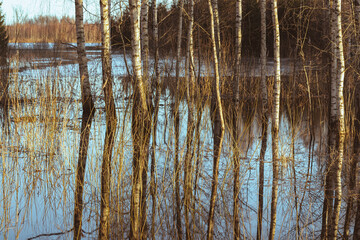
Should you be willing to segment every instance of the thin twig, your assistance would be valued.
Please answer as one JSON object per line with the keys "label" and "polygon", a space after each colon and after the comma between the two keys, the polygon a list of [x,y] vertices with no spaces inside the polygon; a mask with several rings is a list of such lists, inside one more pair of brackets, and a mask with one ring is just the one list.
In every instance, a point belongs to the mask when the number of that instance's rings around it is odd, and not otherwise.
{"label": "thin twig", "polygon": [[61,235],[68,233],[74,230],[74,228],[71,228],[71,229],[64,232],[51,233],[45,234],[40,234],[34,237],[29,238],[26,240],[30,240],[42,237],[54,236]]}

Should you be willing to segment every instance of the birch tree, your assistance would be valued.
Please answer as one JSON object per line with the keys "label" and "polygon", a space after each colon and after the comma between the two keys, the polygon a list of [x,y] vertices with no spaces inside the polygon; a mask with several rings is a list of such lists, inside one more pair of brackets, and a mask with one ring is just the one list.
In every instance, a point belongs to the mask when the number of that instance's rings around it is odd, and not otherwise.
{"label": "birch tree", "polygon": [[[141,0],[140,17],[140,35],[141,49],[142,71],[142,77],[147,88],[147,92],[150,92],[151,83],[151,79],[149,75],[149,0]],[[148,94],[149,98],[150,94]]]}
{"label": "birch tree", "polygon": [[259,178],[258,211],[258,219],[257,236],[257,240],[262,239],[262,225],[263,211],[264,189],[264,159],[267,146],[268,119],[267,81],[266,71],[267,57],[266,53],[267,49],[266,44],[266,0],[260,0],[261,24],[261,53],[260,57],[261,61],[261,84],[262,106],[262,141],[260,153],[259,164]]}
{"label": "birch tree", "polygon": [[335,161],[334,170],[335,175],[334,182],[334,193],[335,197],[334,202],[334,208],[331,220],[331,224],[329,228],[329,235],[328,233],[330,239],[336,239],[337,237],[338,228],[342,194],[342,185],[341,176],[344,153],[345,127],[345,117],[344,100],[343,91],[345,71],[345,63],[344,59],[342,29],[341,12],[341,8],[342,0],[335,0],[334,13],[336,17],[335,32],[336,30],[336,54],[335,56],[338,63],[336,76],[337,76],[336,82],[337,88],[335,93],[336,99],[336,103],[338,106],[338,110],[336,114],[338,125],[338,147]]}
{"label": "birch tree", "polygon": [[273,176],[271,204],[271,214],[269,240],[274,239],[276,226],[276,216],[278,196],[279,167],[279,142],[280,102],[281,79],[280,64],[280,36],[278,16],[278,9],[277,0],[272,0],[272,15],[274,31],[274,83],[273,98],[272,121],[272,146]]}
{"label": "birch tree", "polygon": [[218,0],[212,0],[213,8],[215,33],[215,40],[217,47],[217,53],[218,61],[219,75],[221,75],[220,71],[221,67],[220,68],[222,58],[221,53],[221,39],[220,22],[218,6]]}
{"label": "birch tree", "polygon": [[141,53],[143,65],[143,76],[145,81],[146,81],[148,89],[149,91],[150,85],[151,87],[150,80],[148,77],[149,65],[149,33],[148,29],[149,15],[149,0],[141,0],[141,23],[140,21],[141,29]]}
{"label": "birch tree", "polygon": [[143,193],[142,182],[143,171],[147,162],[149,141],[151,128],[151,118],[147,102],[147,93],[146,83],[144,83],[142,75],[141,57],[140,36],[140,0],[129,0],[132,38],[131,44],[132,44],[133,87],[133,103],[134,101],[132,112],[132,125],[131,129],[133,142],[133,161],[132,184],[130,215],[130,239],[139,239],[142,231],[141,220],[141,197]]}
{"label": "birch tree", "polygon": [[332,48],[332,59],[331,90],[330,94],[331,96],[329,124],[329,140],[327,170],[326,174],[325,191],[323,215],[322,231],[321,238],[336,239],[337,235],[342,194],[341,183],[341,176],[344,148],[345,129],[344,116],[343,81],[344,83],[345,66],[343,50],[343,42],[341,20],[341,0],[334,0],[331,4],[331,35],[334,36],[334,42]]}
{"label": "birch tree", "polygon": [[187,53],[185,68],[186,68],[185,73],[187,105],[188,105],[188,121],[187,125],[186,146],[185,160],[184,175],[184,206],[185,216],[186,236],[187,240],[191,238],[191,231],[192,233],[190,222],[189,210],[191,210],[192,180],[192,164],[193,146],[194,121],[194,89],[195,85],[194,83],[195,79],[194,74],[193,47],[193,35],[194,13],[194,1],[190,0],[189,5],[189,22],[188,29],[187,42],[186,55]]}
{"label": "birch tree", "polygon": [[[149,75],[149,33],[148,29],[149,15],[149,0],[141,0],[140,30],[141,52],[143,66],[142,70],[143,74],[144,84],[146,84],[147,98],[147,104],[149,105],[151,101],[151,81]],[[142,182],[141,205],[141,227],[142,239],[146,238],[147,234],[147,183],[148,161],[148,156],[144,164],[144,168],[142,172]],[[147,152],[147,157],[149,154]],[[150,134],[150,130],[148,133]]]}
{"label": "birch tree", "polygon": [[213,174],[211,194],[209,210],[208,225],[207,235],[207,239],[213,239],[214,224],[215,204],[217,195],[218,179],[218,171],[224,133],[225,128],[223,114],[220,91],[220,78],[218,65],[217,50],[215,39],[214,20],[214,16],[212,7],[211,0],[208,0],[209,11],[210,15],[211,43],[212,48],[213,56],[215,79],[213,86],[213,95],[217,101],[213,104],[214,106],[214,123],[213,127],[214,139],[214,145],[213,170]]}
{"label": "birch tree", "polygon": [[83,18],[83,0],[75,0],[75,7],[77,42],[77,49],[80,78],[82,105],[82,117],[80,139],[78,164],[77,166],[75,182],[75,196],[74,219],[74,240],[78,240],[81,239],[82,233],[82,222],[83,200],[83,193],[86,164],[87,155],[89,143],[89,138],[92,121],[95,111],[94,103],[92,98],[88,72],[87,59],[85,49],[85,40]]}
{"label": "birch tree", "polygon": [[330,93],[331,97],[329,117],[329,135],[328,158],[326,174],[324,205],[323,210],[323,220],[321,238],[336,239],[337,235],[342,194],[341,183],[341,176],[344,148],[345,129],[344,116],[343,81],[344,83],[345,66],[343,50],[343,42],[341,20],[341,0],[335,0],[330,3],[331,13],[331,34],[334,38],[332,49],[332,58],[331,91]]}
{"label": "birch tree", "polygon": [[111,171],[111,161],[117,123],[117,119],[113,92],[111,66],[111,54],[110,31],[110,0],[100,0],[102,44],[102,62],[103,88],[105,100],[106,128],[101,175],[101,197],[100,218],[99,239],[109,239],[110,221],[110,193]]}
{"label": "birch tree", "polygon": [[240,83],[241,59],[241,54],[242,32],[241,28],[242,24],[242,0],[236,0],[236,45],[235,52],[236,50],[235,69],[235,87],[234,85],[235,96],[234,100],[235,104],[235,110],[233,116],[233,132],[233,144],[234,158],[233,156],[234,168],[233,205],[234,225],[234,239],[240,239],[240,215],[239,217],[240,200],[239,196],[240,192],[240,181],[239,177],[240,165],[240,151],[239,147],[240,141],[240,125],[239,121],[240,115],[240,98],[239,87]]}

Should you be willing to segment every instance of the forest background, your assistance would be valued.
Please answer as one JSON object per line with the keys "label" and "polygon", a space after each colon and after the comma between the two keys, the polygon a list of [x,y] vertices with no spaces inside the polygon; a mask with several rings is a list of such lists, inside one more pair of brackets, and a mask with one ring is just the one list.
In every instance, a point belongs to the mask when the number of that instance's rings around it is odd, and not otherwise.
{"label": "forest background", "polygon": [[[328,21],[326,17],[328,13],[325,1],[321,0],[312,1],[308,0],[280,0],[278,8],[281,44],[281,57],[287,57],[296,56],[295,50],[299,49],[298,44],[300,39],[304,51],[313,52],[317,55],[328,52],[330,47],[329,40],[325,33],[328,31]],[[76,43],[75,19],[65,16],[61,18],[53,16],[40,16],[30,19],[20,13],[18,18],[11,24],[7,28],[10,43]],[[258,1],[248,0],[243,0],[242,43],[242,56],[260,56],[260,11]],[[159,49],[162,54],[176,51],[176,37],[179,11],[178,2],[165,3],[158,4],[159,32]],[[234,53],[229,50],[234,49],[235,41],[235,1],[225,0],[219,2],[219,16],[223,51],[231,57]],[[195,23],[194,32],[195,39],[194,44],[195,49],[205,50],[209,44],[210,23],[206,0],[195,1],[194,14]],[[130,48],[131,31],[130,26],[130,11],[128,6],[124,6],[119,15],[111,18],[111,39],[113,48],[120,48],[124,45]],[[84,22],[85,41],[92,43],[101,43],[100,21]],[[267,3],[267,40],[268,58],[273,56],[273,38],[270,2]],[[342,15],[344,24],[350,25],[353,19],[350,11],[345,10],[351,8],[351,1],[343,3],[344,14]],[[150,45],[153,45],[152,19],[153,7],[150,2],[149,7],[149,27]],[[185,16],[183,31],[183,44],[186,44],[186,34],[188,21]],[[344,38],[353,33],[346,30]],[[187,3],[183,6],[187,9]],[[345,25],[344,29],[349,28]]]}

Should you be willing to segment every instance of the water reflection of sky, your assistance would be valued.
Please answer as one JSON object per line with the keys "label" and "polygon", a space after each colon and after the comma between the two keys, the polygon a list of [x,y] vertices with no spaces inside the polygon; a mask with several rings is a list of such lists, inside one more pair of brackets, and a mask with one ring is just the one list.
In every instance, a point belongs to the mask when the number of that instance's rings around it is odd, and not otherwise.
{"label": "water reflection of sky", "polygon": [[[10,92],[19,91],[23,98],[35,99],[34,104],[24,104],[10,109],[11,122],[9,134],[5,134],[5,129],[1,129],[2,167],[3,190],[0,194],[2,216],[8,216],[8,224],[0,227],[2,234],[8,229],[8,239],[15,239],[18,231],[20,240],[44,233],[65,231],[72,228],[74,184],[74,174],[77,162],[81,109],[79,101],[80,97],[80,88],[76,63],[41,68],[29,68],[17,73],[19,77],[11,82]],[[280,151],[283,162],[282,173],[279,189],[277,237],[291,238],[296,221],[294,205],[294,165],[297,178],[296,186],[299,198],[304,196],[302,223],[310,233],[319,228],[317,219],[322,202],[317,199],[321,194],[317,172],[318,166],[317,156],[309,159],[309,136],[305,120],[306,114],[297,123],[293,132],[287,114],[282,114],[280,134]],[[113,179],[113,211],[128,212],[130,207],[132,146],[130,127],[131,121],[131,103],[126,100],[130,95],[122,91],[121,77],[127,74],[123,54],[113,53],[114,92],[116,100],[118,119],[118,129],[112,165]],[[105,127],[105,117],[102,95],[101,62],[97,52],[89,55],[89,71],[92,90],[96,97],[97,110],[91,132],[84,193],[84,231],[89,232],[96,230],[99,219],[100,173]],[[242,157],[240,173],[243,231],[247,236],[255,236],[256,232],[258,195],[258,161],[261,143],[260,138],[260,117],[256,114],[247,125],[243,124],[240,131],[242,135]],[[172,200],[173,188],[174,130],[171,113],[171,100],[170,91],[166,90],[161,99],[158,128],[156,158],[157,156],[158,207],[162,210],[168,221],[172,222]],[[230,135],[227,129],[220,166],[219,187],[216,221],[218,234],[224,238],[231,238],[232,231],[226,231],[231,224],[232,200],[232,162]],[[199,179],[199,190],[196,197],[204,209],[199,217],[199,226],[205,227],[207,219],[206,211],[210,194],[213,158],[212,149],[213,145],[209,107],[205,106],[202,118],[200,146],[201,172]],[[265,200],[264,219],[270,219],[271,181],[272,177],[271,136],[269,136],[265,162]],[[183,101],[180,108],[181,123],[180,144],[180,159],[183,159],[186,149],[187,106]],[[46,88],[51,89],[50,99],[55,99],[56,110],[55,112],[40,98],[46,96]],[[313,167],[312,182],[306,182],[309,160]],[[162,60],[162,69],[171,69],[172,59]],[[123,214],[124,231],[128,231],[128,215]],[[317,152],[320,146],[319,136],[316,135],[314,148]],[[264,237],[269,229],[269,221],[264,220]],[[131,56],[126,55],[127,65],[131,66]],[[56,120],[48,122],[42,121],[55,116]],[[27,117],[35,116],[35,121],[26,121]],[[96,239],[97,231],[87,237]],[[292,145],[296,157],[292,160]],[[71,238],[71,233],[59,238]],[[159,233],[165,233],[163,225]],[[47,61],[47,59],[38,59],[37,61]],[[295,139],[294,146],[291,139]],[[15,123],[17,118],[21,121]]]}

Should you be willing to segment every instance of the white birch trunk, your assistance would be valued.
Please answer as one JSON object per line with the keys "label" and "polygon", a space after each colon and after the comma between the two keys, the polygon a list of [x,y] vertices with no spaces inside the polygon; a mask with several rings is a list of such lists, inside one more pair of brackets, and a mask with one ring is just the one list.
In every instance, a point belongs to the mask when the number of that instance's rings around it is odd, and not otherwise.
{"label": "white birch trunk", "polygon": [[278,16],[278,9],[277,0],[272,0],[272,12],[274,31],[274,81],[273,100],[272,123],[272,133],[273,175],[272,191],[271,212],[271,217],[269,238],[270,240],[274,239],[276,227],[276,217],[278,194],[279,167],[279,142],[280,102],[281,79],[280,64],[280,36]]}
{"label": "white birch trunk", "polygon": [[338,228],[342,194],[342,182],[341,180],[342,166],[344,154],[345,127],[345,118],[344,99],[343,92],[345,72],[345,66],[343,46],[343,42],[341,14],[341,8],[342,0],[335,0],[334,13],[336,20],[335,31],[336,35],[336,54],[335,56],[337,60],[336,88],[336,103],[338,110],[336,113],[336,117],[338,122],[338,147],[336,157],[335,156],[336,161],[334,167],[335,178],[334,191],[335,189],[334,209],[332,215],[330,230],[329,234],[329,239],[336,239],[337,237]]}
{"label": "white birch trunk", "polygon": [[[132,39],[131,43],[132,49],[132,62],[134,75],[133,80],[135,86],[134,92],[140,92],[141,94],[141,89],[146,88],[142,81],[141,53],[140,38],[140,0],[129,0],[131,19],[132,27],[131,25],[132,35]],[[140,239],[140,227],[141,223],[140,218],[140,202],[141,198],[142,176],[142,172],[138,162],[134,158],[133,163],[132,190],[131,210],[130,219],[130,239]],[[140,98],[140,106],[143,110],[147,110],[146,96],[144,91]],[[137,163],[136,167],[133,166]]]}
{"label": "white birch trunk", "polygon": [[186,237],[187,239],[191,239],[192,227],[191,229],[190,218],[191,205],[192,185],[192,147],[194,127],[194,89],[195,85],[193,51],[193,35],[194,13],[194,0],[189,0],[189,20],[187,40],[187,45],[186,52],[187,56],[186,61],[186,92],[188,108],[188,121],[187,125],[186,148],[185,160],[184,177],[184,205],[185,215]]}
{"label": "white birch trunk", "polygon": [[[330,117],[330,121],[334,123],[336,127],[336,124],[338,116],[338,106],[337,102],[338,100],[337,95],[338,87],[337,89],[338,69],[337,71],[338,65],[338,60],[337,37],[337,18],[335,10],[336,4],[335,0],[333,1],[335,2],[331,1],[330,5],[331,27],[331,43],[332,41],[331,49],[332,53],[331,72],[331,98]],[[330,149],[330,151],[334,150],[336,145],[337,139],[337,134],[330,134],[330,142],[329,146],[334,149]]]}
{"label": "white birch trunk", "polygon": [[239,147],[240,143],[240,124],[239,120],[240,112],[240,97],[239,88],[240,82],[241,60],[242,32],[241,28],[242,24],[242,0],[236,0],[236,45],[235,49],[236,53],[235,64],[235,82],[234,91],[235,109],[233,115],[233,150],[234,158],[233,156],[234,168],[234,175],[233,198],[233,214],[234,222],[233,220],[234,228],[233,226],[234,235],[234,239],[241,239],[240,226],[240,182],[239,178],[240,164],[240,151]]}
{"label": "white birch trunk", "polygon": [[207,239],[211,240],[213,237],[214,226],[215,204],[217,195],[218,177],[218,171],[222,145],[224,134],[225,126],[224,122],[220,91],[220,77],[218,65],[217,49],[215,36],[214,21],[214,15],[212,7],[211,0],[208,0],[209,9],[210,17],[211,39],[214,64],[215,79],[214,90],[216,96],[215,113],[213,132],[214,132],[214,146],[213,169],[213,174],[211,196],[209,210],[208,228],[207,235]]}
{"label": "white birch trunk", "polygon": [[213,8],[214,19],[215,29],[215,39],[217,47],[217,51],[218,63],[219,75],[221,75],[220,71],[221,67],[220,67],[222,62],[221,49],[221,37],[220,24],[218,6],[218,0],[212,0]]}
{"label": "white birch trunk", "polygon": [[140,0],[129,0],[130,4],[130,11],[132,26],[132,39],[131,43],[132,47],[132,60],[134,75],[135,91],[139,92],[140,96],[140,105],[143,110],[147,111],[146,95],[145,86],[146,86],[143,81],[142,74],[141,58],[140,35]]}
{"label": "white birch trunk", "polygon": [[112,83],[111,62],[110,21],[110,0],[100,0],[102,40],[102,62],[103,88],[105,101],[106,123],[106,129],[101,176],[101,199],[100,216],[99,239],[109,239],[110,223],[110,193],[111,171],[110,164],[111,166],[112,153],[117,122],[114,98],[113,97]]}
{"label": "white birch trunk", "polygon": [[241,28],[242,24],[242,0],[236,0],[236,47],[235,70],[235,101],[239,103],[240,97],[239,88],[240,82],[241,62],[241,52],[242,36],[242,32]]}
{"label": "white birch trunk", "polygon": [[143,77],[146,82],[148,91],[150,91],[151,85],[151,79],[150,81],[148,70],[149,72],[149,38],[148,23],[148,19],[149,5],[148,0],[141,0],[141,39],[141,52],[143,64]]}
{"label": "white birch trunk", "polygon": [[83,0],[75,0],[76,14],[76,19],[75,24],[76,22],[77,42],[77,50],[78,56],[79,68],[81,79],[82,99],[83,103],[91,102],[92,100],[91,90],[90,86],[88,70],[87,63],[87,58],[85,48],[85,36],[84,32],[83,13]]}
{"label": "white birch trunk", "polygon": [[143,172],[146,168],[148,154],[148,150],[151,128],[151,117],[148,109],[147,100],[147,96],[148,92],[142,76],[141,56],[140,37],[140,0],[129,0],[132,36],[132,62],[134,75],[133,76],[133,101],[134,101],[132,113],[132,128],[133,150],[133,162],[132,187],[130,213],[130,239],[138,239],[147,237],[143,235],[145,228],[140,224],[145,222],[146,218],[142,220],[141,211],[142,207],[141,204],[141,200],[143,192],[142,186],[143,182]]}
{"label": "white birch trunk", "polygon": [[[188,11],[189,19],[188,31],[187,40],[187,45],[186,52],[187,56],[186,61],[186,77],[185,75],[187,87],[186,90],[187,96],[187,100],[189,104],[189,113],[193,112],[193,103],[192,99],[194,95],[195,80],[194,67],[194,59],[193,40],[193,36],[194,14],[194,0],[189,0],[189,13]],[[193,117],[191,113],[189,116],[192,120]]]}
{"label": "white birch trunk", "polygon": [[89,141],[90,129],[95,110],[92,98],[88,72],[87,59],[85,49],[85,39],[83,19],[83,0],[76,0],[75,3],[76,22],[77,44],[77,48],[81,87],[81,91],[83,110],[82,116],[81,131],[79,150],[79,156],[75,182],[76,187],[75,194],[74,221],[74,240],[80,240],[82,235],[81,228],[82,230],[82,221],[83,199],[83,190],[85,173],[86,163]]}
{"label": "white birch trunk", "polygon": [[[140,27],[141,29],[140,36],[141,46],[141,50],[143,65],[143,71],[142,77],[143,81],[146,86],[147,101],[148,107],[151,105],[152,99],[152,89],[151,78],[149,75],[149,32],[148,28],[149,16],[149,0],[141,0],[142,4],[141,5]],[[142,234],[141,238],[144,239],[147,237],[147,228],[148,230],[147,221],[147,184],[148,160],[148,156],[143,165],[144,165],[142,180],[141,209],[141,234]],[[149,153],[146,154],[149,155]]]}

